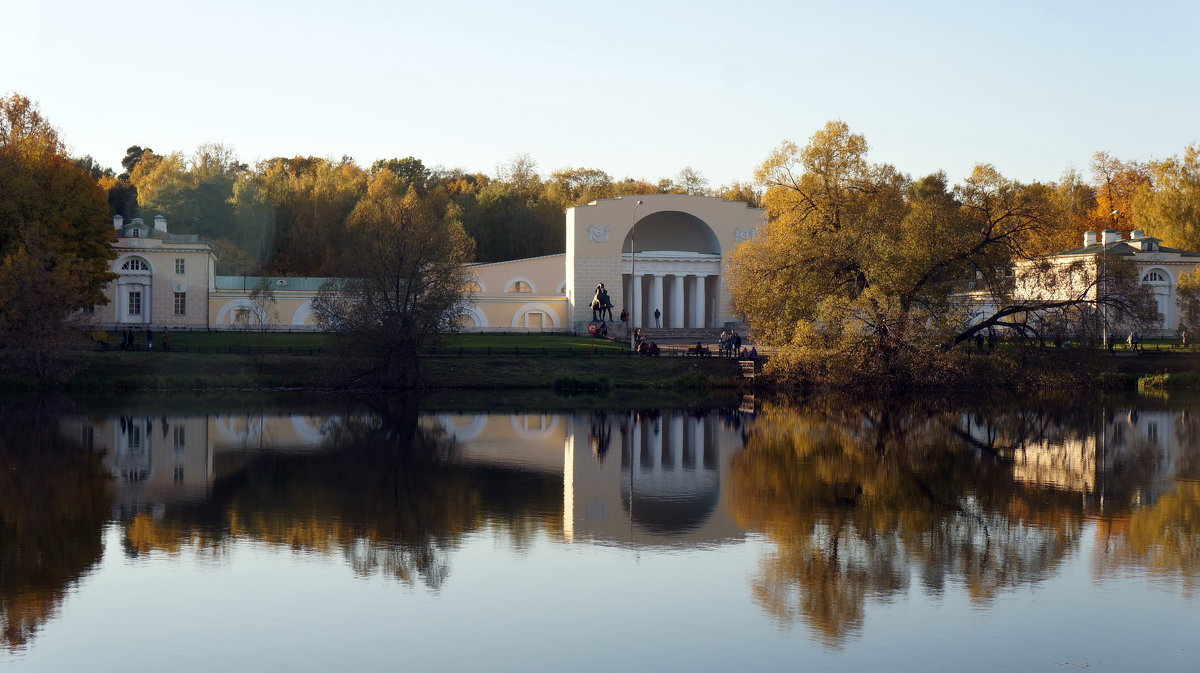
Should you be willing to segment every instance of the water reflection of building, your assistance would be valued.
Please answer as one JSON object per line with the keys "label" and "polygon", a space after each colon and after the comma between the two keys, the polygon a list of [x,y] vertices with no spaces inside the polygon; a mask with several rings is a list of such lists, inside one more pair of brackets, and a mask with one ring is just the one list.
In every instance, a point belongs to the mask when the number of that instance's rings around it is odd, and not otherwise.
{"label": "water reflection of building", "polygon": [[693,544],[739,538],[744,531],[732,521],[723,504],[722,482],[731,454],[743,446],[739,429],[718,414],[673,410],[660,412],[631,412],[560,415],[534,414],[494,415],[440,415],[429,419],[459,441],[460,455],[468,461],[563,475],[563,528],[565,538],[643,544]]}
{"label": "water reflection of building", "polygon": [[[1013,474],[1015,481],[1088,494],[1104,494],[1132,483],[1139,484],[1133,500],[1150,503],[1166,490],[1173,488],[1177,460],[1187,448],[1176,430],[1187,423],[1187,411],[1122,409],[1114,413],[1107,410],[1086,419],[1055,419],[1040,416],[1008,415],[999,418],[963,415],[963,427],[975,445],[989,449],[1013,461]],[[1146,478],[1131,479],[1126,473],[1133,470]],[[1112,478],[1123,474],[1119,481]]]}
{"label": "water reflection of building", "polygon": [[105,464],[114,481],[115,506],[129,512],[176,502],[204,498],[221,472],[221,455],[248,451],[312,451],[323,447],[325,430],[334,419],[326,416],[297,414],[243,414],[205,415],[126,415],[97,418],[69,418],[60,425],[68,436],[79,436],[84,446],[104,455]]}

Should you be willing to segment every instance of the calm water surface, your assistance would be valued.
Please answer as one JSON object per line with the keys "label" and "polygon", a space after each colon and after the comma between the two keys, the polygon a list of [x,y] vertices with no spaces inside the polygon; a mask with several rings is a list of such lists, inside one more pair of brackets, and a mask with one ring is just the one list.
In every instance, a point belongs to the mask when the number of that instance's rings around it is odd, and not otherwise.
{"label": "calm water surface", "polygon": [[470,671],[780,671],[1200,671],[1200,414],[1188,403],[1142,399],[961,405],[943,400],[873,403],[830,397],[794,402],[744,401],[740,408],[498,413],[427,412],[410,400],[165,398],[125,403],[7,400],[0,415],[0,667],[15,671]]}

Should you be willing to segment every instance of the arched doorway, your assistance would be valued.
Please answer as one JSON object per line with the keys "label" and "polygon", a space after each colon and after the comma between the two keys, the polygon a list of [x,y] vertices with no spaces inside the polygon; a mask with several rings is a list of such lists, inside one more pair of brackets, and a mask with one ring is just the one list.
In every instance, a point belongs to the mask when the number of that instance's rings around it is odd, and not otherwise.
{"label": "arched doorway", "polygon": [[128,255],[118,259],[114,264],[114,271],[118,274],[116,298],[116,320],[120,323],[147,324],[152,321],[152,279],[154,272],[152,265],[146,258],[136,255]]}
{"label": "arched doorway", "polygon": [[721,263],[721,247],[717,235],[707,223],[694,215],[680,211],[666,210],[650,214],[638,220],[629,231],[622,245],[622,272],[625,290],[624,303],[630,308],[632,327],[697,328],[709,327],[714,320]]}

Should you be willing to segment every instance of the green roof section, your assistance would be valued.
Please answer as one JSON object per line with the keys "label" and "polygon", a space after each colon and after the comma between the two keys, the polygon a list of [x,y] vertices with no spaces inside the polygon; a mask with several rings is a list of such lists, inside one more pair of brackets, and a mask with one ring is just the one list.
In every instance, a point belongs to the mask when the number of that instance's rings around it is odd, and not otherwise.
{"label": "green roof section", "polygon": [[243,290],[248,292],[256,288],[264,280],[273,291],[296,291],[313,292],[317,291],[328,281],[335,281],[339,279],[320,277],[271,277],[249,276],[226,276],[218,275],[214,277],[216,290]]}

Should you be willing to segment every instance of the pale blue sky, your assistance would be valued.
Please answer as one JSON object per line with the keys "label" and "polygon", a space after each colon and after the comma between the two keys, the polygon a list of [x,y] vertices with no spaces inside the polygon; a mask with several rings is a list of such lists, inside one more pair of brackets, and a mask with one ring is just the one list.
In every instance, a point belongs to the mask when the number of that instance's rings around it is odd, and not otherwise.
{"label": "pale blue sky", "polygon": [[1176,154],[1200,137],[1199,3],[1193,2],[903,2],[666,2],[658,3],[290,1],[132,2],[24,2],[5,7],[0,56],[0,90],[34,98],[76,155],[89,154],[115,169],[129,144],[189,152],[205,141],[231,145],[245,162],[280,155],[352,156],[365,165],[378,158],[415,155],[427,163],[494,174],[496,166],[523,152],[532,155],[543,173],[567,166],[601,167],[615,177],[671,177],[687,164],[702,171],[713,185],[748,179],[770,151],[786,138],[802,143],[829,119],[843,119],[870,141],[873,157],[915,175],[943,169],[957,181],[977,162],[992,162],[1006,175],[1023,180],[1054,180],[1070,165],[1086,171],[1092,152],[1103,149],[1123,158],[1146,160]]}

